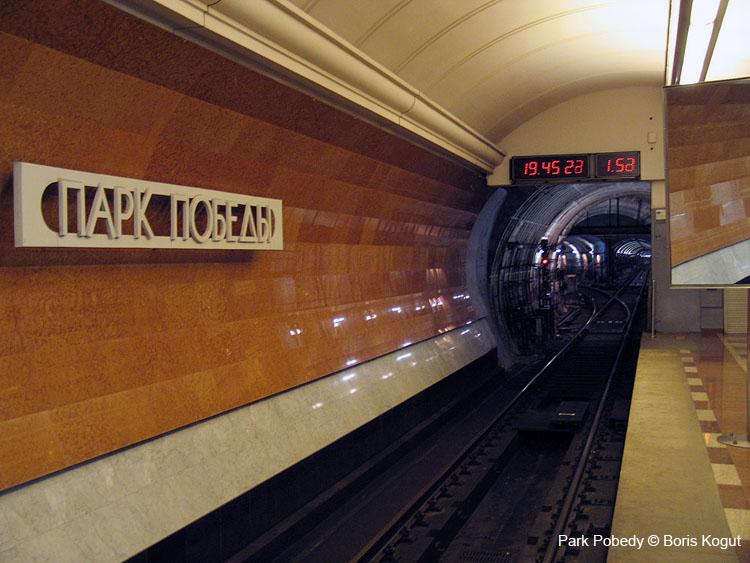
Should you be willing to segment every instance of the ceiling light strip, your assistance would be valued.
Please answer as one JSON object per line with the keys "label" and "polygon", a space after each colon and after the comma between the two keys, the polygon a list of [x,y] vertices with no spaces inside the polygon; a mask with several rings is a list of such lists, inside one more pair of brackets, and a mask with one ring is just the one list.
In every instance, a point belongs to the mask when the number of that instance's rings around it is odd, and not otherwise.
{"label": "ceiling light strip", "polygon": [[721,0],[718,8],[716,17],[713,26],[712,31],[701,72],[699,82],[704,82],[706,78],[716,44],[723,22],[724,17],[728,4],[728,0]]}
{"label": "ceiling light strip", "polygon": [[690,21],[690,16],[692,9],[692,0],[682,0],[679,5],[679,14],[677,26],[677,34],[674,57],[674,64],[672,70],[671,84],[679,84],[682,71]]}

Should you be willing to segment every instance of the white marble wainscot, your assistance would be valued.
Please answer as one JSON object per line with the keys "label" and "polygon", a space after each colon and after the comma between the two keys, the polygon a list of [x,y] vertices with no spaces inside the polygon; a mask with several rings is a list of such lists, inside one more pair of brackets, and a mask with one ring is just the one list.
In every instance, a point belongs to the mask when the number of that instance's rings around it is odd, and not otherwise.
{"label": "white marble wainscot", "polygon": [[487,321],[483,319],[283,393],[0,494],[0,561],[98,561],[119,561],[135,554],[214,509],[222,505],[489,352],[496,345]]}
{"label": "white marble wainscot", "polygon": [[750,240],[745,240],[681,264],[671,269],[671,283],[675,285],[731,285],[750,275]]}

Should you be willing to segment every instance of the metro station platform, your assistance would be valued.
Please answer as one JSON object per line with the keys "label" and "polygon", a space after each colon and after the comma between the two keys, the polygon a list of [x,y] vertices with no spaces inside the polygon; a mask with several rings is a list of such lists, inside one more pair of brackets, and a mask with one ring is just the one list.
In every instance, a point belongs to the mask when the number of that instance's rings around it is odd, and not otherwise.
{"label": "metro station platform", "polygon": [[642,339],[612,529],[612,537],[642,539],[642,546],[610,547],[608,561],[750,561],[750,449],[727,446],[716,441],[722,433],[745,433],[747,356],[745,335],[727,335],[720,332],[695,333],[644,335]]}

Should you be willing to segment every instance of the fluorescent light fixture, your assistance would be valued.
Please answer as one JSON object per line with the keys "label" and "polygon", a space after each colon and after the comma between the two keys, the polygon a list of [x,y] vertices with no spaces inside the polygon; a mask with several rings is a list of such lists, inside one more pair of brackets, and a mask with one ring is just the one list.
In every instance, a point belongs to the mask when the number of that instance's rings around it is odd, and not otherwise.
{"label": "fluorescent light fixture", "polygon": [[690,84],[713,80],[720,80],[746,77],[750,75],[750,0],[673,0],[669,34],[667,77],[667,84]]}
{"label": "fluorescent light fixture", "polygon": [[731,0],[727,6],[720,32],[718,36],[706,78],[708,80],[720,80],[750,76],[750,2],[745,1]]}
{"label": "fluorescent light fixture", "polygon": [[694,0],[692,6],[681,75],[680,76],[680,84],[691,84],[701,81],[701,73],[707,56],[719,5],[719,0]]}

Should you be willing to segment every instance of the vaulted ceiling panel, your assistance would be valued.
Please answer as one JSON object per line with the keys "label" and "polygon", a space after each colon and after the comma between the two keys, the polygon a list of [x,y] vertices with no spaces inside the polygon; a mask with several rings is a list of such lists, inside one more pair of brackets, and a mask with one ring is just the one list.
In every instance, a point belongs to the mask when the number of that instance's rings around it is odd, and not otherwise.
{"label": "vaulted ceiling panel", "polygon": [[392,18],[402,4],[404,4],[403,0],[363,0],[359,1],[343,0],[291,0],[293,4],[305,11],[318,21],[334,30],[345,39],[354,45],[358,45],[361,40],[377,29],[379,25]]}
{"label": "vaulted ceiling panel", "polygon": [[[328,103],[357,112],[409,139],[486,171],[494,171],[504,158],[503,141],[519,125],[550,108],[579,95],[622,87],[664,85],[670,0],[104,0],[141,15],[181,35],[290,84]],[[743,7],[749,0],[732,0],[742,9],[727,22],[727,28],[746,29]],[[730,63],[741,70],[747,66],[747,57],[737,56]],[[717,43],[717,50],[730,48]]]}
{"label": "vaulted ceiling panel", "polygon": [[669,0],[400,0],[295,0],[296,5],[494,142],[498,142],[521,122],[554,105],[583,93],[620,86],[663,84]]}

